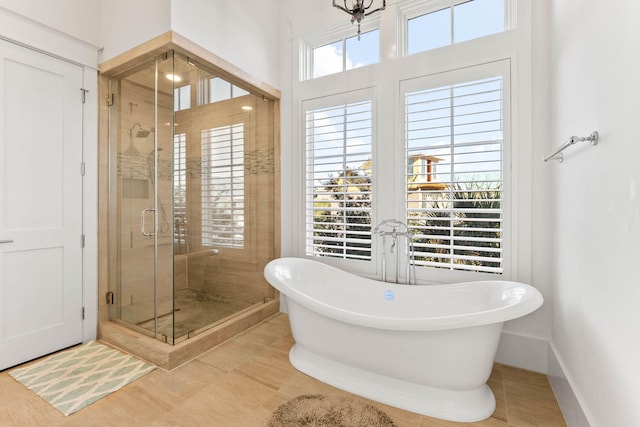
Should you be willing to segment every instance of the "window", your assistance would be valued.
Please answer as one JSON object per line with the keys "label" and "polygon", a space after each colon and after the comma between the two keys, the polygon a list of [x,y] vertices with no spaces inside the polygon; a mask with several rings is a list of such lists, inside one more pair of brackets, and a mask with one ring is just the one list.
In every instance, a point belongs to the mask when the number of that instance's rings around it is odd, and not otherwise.
{"label": "window", "polygon": [[[530,2],[514,0],[402,0],[378,15],[380,21],[362,31],[380,30],[379,62],[352,72],[336,66],[336,73],[313,80],[313,50],[331,44],[343,65],[347,38],[357,39],[354,29],[340,23],[320,35],[303,33],[306,26],[322,26],[307,14],[295,20],[294,45],[299,48],[299,62],[294,56],[292,71],[301,73],[291,86],[291,121],[294,131],[283,142],[283,151],[303,163],[282,171],[288,179],[283,180],[283,218],[296,226],[282,230],[295,256],[310,257],[354,273],[380,279],[395,269],[401,282],[409,275],[419,283],[452,283],[495,278],[518,279],[529,274],[528,240],[531,232],[531,199],[527,195],[533,183],[529,163],[532,151],[531,130],[531,27],[528,20],[517,26],[517,18],[530,16],[534,8]],[[414,244],[406,246],[404,239],[392,249],[374,227],[386,219],[396,219],[409,225]],[[345,130],[358,123],[355,107],[368,109],[365,126],[370,138],[357,141]],[[408,251],[411,263],[408,273],[405,257]],[[517,99],[519,108],[512,107],[511,100]],[[437,51],[418,53],[435,47]]]}
{"label": "window", "polygon": [[372,148],[372,100],[366,100],[355,102],[341,103],[323,107],[306,109],[306,154],[307,166],[306,251],[307,255],[348,259],[371,260],[372,164],[371,160]]}
{"label": "window", "polygon": [[405,14],[406,18],[406,54],[412,54],[450,45],[504,31],[505,27],[505,0],[467,0],[454,2],[454,4],[443,7],[435,6],[438,10],[430,10],[427,14],[420,10],[407,10]]}
{"label": "window", "polygon": [[174,111],[179,111],[191,108],[191,85],[183,85],[185,86],[178,87],[174,89]]}
{"label": "window", "polygon": [[186,228],[187,224],[186,215],[186,156],[186,134],[183,133],[174,135],[173,154],[173,161],[174,167],[173,171],[174,203],[173,207],[175,224],[174,231],[174,243],[177,249],[177,253],[186,253]]}
{"label": "window", "polygon": [[234,248],[244,248],[244,124],[235,124],[201,131],[202,160],[202,246],[218,246]]}
{"label": "window", "polygon": [[407,54],[411,54],[450,45],[451,43],[451,9],[447,8],[410,19],[407,21]]}
{"label": "window", "polygon": [[380,62],[379,61],[379,30],[374,30],[364,33],[359,37],[355,36],[338,40],[312,49],[312,73],[311,78],[316,78]]}
{"label": "window", "polygon": [[249,94],[250,93],[245,90],[219,77],[209,78],[208,83],[206,97],[204,104],[217,102],[231,99]]}
{"label": "window", "polygon": [[504,120],[505,84],[503,75],[439,86],[430,85],[428,78],[411,82],[412,87],[404,92],[405,108],[405,149],[407,164],[415,166],[407,168],[406,185],[406,220],[414,236],[413,262],[415,266],[501,274],[503,270],[503,221],[504,143],[505,125]]}

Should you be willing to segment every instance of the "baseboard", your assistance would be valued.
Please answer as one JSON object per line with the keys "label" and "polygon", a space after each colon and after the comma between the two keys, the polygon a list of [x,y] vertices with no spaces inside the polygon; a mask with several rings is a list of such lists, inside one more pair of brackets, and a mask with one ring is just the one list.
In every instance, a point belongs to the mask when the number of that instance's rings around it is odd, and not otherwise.
{"label": "baseboard", "polygon": [[496,356],[496,362],[507,365],[540,373],[547,374],[547,364],[548,342],[540,338],[503,331],[501,337]]}
{"label": "baseboard", "polygon": [[589,427],[590,425],[588,418],[580,404],[580,400],[574,391],[570,380],[567,375],[567,371],[553,344],[549,342],[548,361],[548,378],[554,393],[569,427]]}

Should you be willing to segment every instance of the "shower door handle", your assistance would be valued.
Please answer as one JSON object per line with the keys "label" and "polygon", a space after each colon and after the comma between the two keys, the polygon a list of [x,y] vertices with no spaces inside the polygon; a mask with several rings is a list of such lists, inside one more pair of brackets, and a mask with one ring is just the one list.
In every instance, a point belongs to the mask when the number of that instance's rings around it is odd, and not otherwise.
{"label": "shower door handle", "polygon": [[[141,215],[141,232],[143,235],[148,237],[155,236],[156,232],[156,223],[157,225],[156,216],[156,210],[152,208],[146,208],[142,210]],[[145,222],[147,212],[153,212],[154,219],[154,223],[153,232],[149,233],[146,232],[146,220]]]}

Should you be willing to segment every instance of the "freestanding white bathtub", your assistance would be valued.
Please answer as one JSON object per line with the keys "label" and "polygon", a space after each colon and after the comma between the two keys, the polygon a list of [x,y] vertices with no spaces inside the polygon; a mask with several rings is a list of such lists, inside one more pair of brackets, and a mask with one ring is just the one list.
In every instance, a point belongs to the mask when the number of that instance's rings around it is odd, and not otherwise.
{"label": "freestanding white bathtub", "polygon": [[269,262],[264,271],[267,281],[284,294],[295,344],[290,351],[290,361],[295,368],[326,383],[355,394],[417,413],[458,422],[472,422],[488,418],[495,411],[495,399],[486,382],[491,372],[504,321],[527,315],[541,306],[543,299],[539,291],[526,284],[503,281],[487,281],[431,286],[398,285],[364,278],[315,261],[297,258],[281,258]]}

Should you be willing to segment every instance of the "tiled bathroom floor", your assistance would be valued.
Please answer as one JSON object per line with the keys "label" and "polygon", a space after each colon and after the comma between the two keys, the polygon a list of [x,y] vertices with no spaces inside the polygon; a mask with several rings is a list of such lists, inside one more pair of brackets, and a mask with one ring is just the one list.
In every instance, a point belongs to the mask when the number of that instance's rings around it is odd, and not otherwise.
{"label": "tiled bathroom floor", "polygon": [[[157,329],[158,333],[174,337],[178,339],[188,334],[190,330],[202,328],[213,324],[252,306],[251,302],[241,300],[226,296],[212,294],[186,288],[176,290],[173,305],[175,318],[169,314],[162,316],[158,319]],[[153,319],[142,322],[138,322],[138,326],[153,331]],[[172,310],[169,302],[168,307],[168,311]],[[171,333],[173,327],[174,333]]]}
{"label": "tiled bathroom floor", "polygon": [[[286,315],[279,314],[190,362],[170,372],[158,369],[111,395],[68,417],[64,416],[10,377],[8,371],[0,372],[0,426],[187,426],[244,427],[263,426],[273,410],[289,399],[302,394],[346,394],[339,390],[315,380],[295,370],[288,362],[288,351],[293,342]],[[458,424],[423,416],[373,402],[390,416],[398,427],[485,426],[489,427],[532,426],[554,427],[566,425],[545,375],[496,364],[489,383],[496,396],[497,408],[493,416],[483,422]]]}

